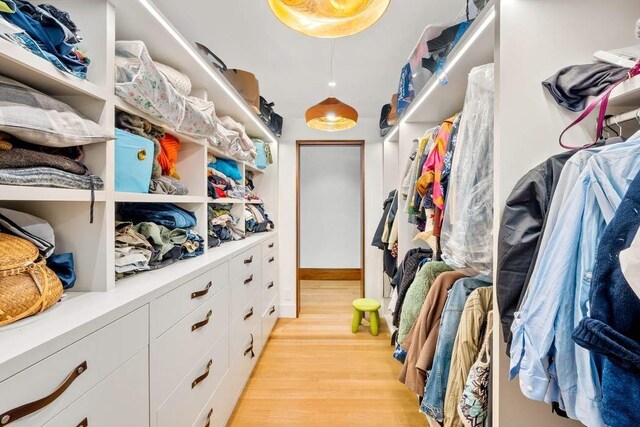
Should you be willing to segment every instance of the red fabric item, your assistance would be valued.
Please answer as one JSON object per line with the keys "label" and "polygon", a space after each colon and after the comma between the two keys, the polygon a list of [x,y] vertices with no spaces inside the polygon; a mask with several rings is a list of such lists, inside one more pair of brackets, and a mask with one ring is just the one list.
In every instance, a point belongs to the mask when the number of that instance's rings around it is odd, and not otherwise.
{"label": "red fabric item", "polygon": [[221,189],[216,187],[215,189],[217,194],[218,198],[226,198],[228,197],[224,190]]}

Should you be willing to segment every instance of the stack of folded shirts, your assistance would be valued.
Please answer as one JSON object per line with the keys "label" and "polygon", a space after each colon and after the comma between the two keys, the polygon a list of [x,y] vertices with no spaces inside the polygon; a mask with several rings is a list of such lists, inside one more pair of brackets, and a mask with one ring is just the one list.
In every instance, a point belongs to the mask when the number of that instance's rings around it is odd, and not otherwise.
{"label": "stack of folded shirts", "polygon": [[78,35],[79,29],[68,13],[50,4],[35,5],[25,0],[2,0],[0,6],[0,28],[5,28],[1,36],[21,46],[36,55],[50,62],[59,69],[81,78],[86,78],[87,70],[90,60],[80,52],[77,46],[82,40]]}
{"label": "stack of folded shirts", "polygon": [[211,155],[208,155],[208,196],[214,199],[223,198],[232,198],[243,199],[245,192],[245,188],[241,183],[242,175],[235,161],[224,159],[218,159]]}
{"label": "stack of folded shirts", "polygon": [[209,247],[216,247],[225,242],[245,239],[245,234],[238,226],[241,220],[231,214],[232,205],[210,204],[208,207],[208,235],[209,239],[208,243]]}
{"label": "stack of folded shirts", "polygon": [[81,162],[83,155],[83,147],[55,148],[31,144],[20,140],[4,132],[0,132],[0,185],[33,186],[78,189],[101,189],[105,186],[100,178],[90,174],[88,168]]}
{"label": "stack of folded shirts", "polygon": [[244,199],[248,201],[261,201],[261,199],[255,192],[255,186],[253,182],[253,178],[254,176],[252,171],[246,171],[245,178],[245,190]]}
{"label": "stack of folded shirts", "polygon": [[115,253],[116,280],[138,272],[163,268],[179,260],[204,255],[204,239],[191,229],[196,226],[196,218],[194,213],[183,209],[173,204],[159,203],[124,203],[120,206],[119,213],[122,221],[116,222]]}
{"label": "stack of folded shirts", "polygon": [[116,126],[120,129],[151,140],[154,144],[154,159],[149,187],[149,193],[155,194],[184,195],[188,194],[189,190],[187,186],[182,182],[176,168],[180,146],[180,141],[172,135],[166,134],[163,128],[155,125],[143,118],[123,112],[119,112],[116,117]]}
{"label": "stack of folded shirts", "polygon": [[247,233],[255,233],[271,231],[274,229],[275,225],[266,212],[262,204],[250,204],[246,205],[244,214],[245,220],[245,229]]}

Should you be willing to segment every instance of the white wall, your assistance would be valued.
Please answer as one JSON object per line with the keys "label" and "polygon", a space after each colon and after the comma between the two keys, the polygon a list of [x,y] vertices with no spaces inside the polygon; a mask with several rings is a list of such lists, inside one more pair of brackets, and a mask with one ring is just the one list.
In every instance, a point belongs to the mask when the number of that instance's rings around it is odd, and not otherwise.
{"label": "white wall", "polygon": [[365,259],[365,293],[367,297],[382,299],[382,252],[370,244],[382,213],[383,194],[382,177],[382,160],[383,156],[382,139],[379,135],[378,118],[361,118],[357,126],[350,130],[332,133],[318,131],[308,128],[303,118],[285,118],[282,138],[279,143],[279,187],[280,191],[279,204],[280,217],[278,226],[280,243],[280,297],[282,317],[295,317],[296,309],[296,140],[365,140]]}
{"label": "white wall", "polygon": [[329,146],[307,145],[300,148],[299,183],[300,199],[300,268],[323,268],[334,269],[361,268],[361,215],[362,211],[361,200],[361,148],[357,146]]}

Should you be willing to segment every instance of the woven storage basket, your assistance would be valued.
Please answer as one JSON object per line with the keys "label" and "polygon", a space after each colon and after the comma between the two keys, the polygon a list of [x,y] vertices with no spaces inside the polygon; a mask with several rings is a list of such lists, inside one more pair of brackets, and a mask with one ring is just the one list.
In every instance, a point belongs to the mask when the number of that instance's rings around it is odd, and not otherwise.
{"label": "woven storage basket", "polygon": [[57,303],[63,293],[63,286],[59,279],[53,271],[47,267],[44,259],[39,259],[38,249],[29,241],[4,233],[0,233],[0,326],[8,324],[43,311]]}

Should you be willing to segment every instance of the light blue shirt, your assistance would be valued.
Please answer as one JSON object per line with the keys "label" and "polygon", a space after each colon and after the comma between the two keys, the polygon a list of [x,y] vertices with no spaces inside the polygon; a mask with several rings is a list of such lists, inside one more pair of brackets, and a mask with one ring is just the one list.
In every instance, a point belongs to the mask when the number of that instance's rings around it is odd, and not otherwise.
{"label": "light blue shirt", "polygon": [[592,356],[587,350],[574,344],[571,335],[580,320],[588,314],[588,295],[597,246],[606,225],[612,218],[631,182],[640,168],[640,138],[607,147],[590,157],[580,175],[565,199],[548,241],[546,249],[539,257],[526,299],[518,312],[512,325],[513,341],[511,348],[511,378],[519,374],[521,391],[530,399],[539,400],[557,399],[570,417],[579,420],[587,426],[606,426],[602,420],[600,406],[601,397],[599,380]]}

